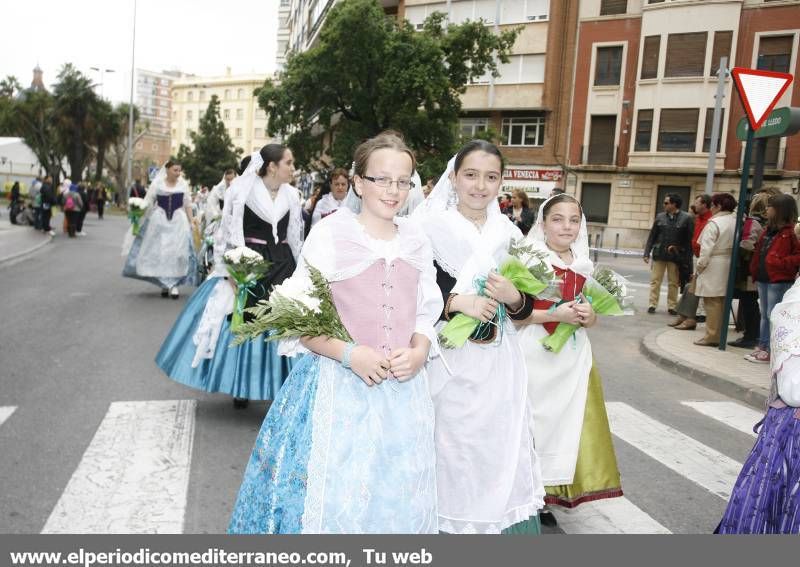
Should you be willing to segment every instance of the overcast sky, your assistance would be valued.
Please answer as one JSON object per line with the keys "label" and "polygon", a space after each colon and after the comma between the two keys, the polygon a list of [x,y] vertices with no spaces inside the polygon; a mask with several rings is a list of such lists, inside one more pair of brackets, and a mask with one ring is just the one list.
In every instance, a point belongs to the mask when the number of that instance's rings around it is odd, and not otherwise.
{"label": "overcast sky", "polygon": [[[97,83],[101,82],[100,74],[90,70],[90,66],[114,70],[103,75],[103,95],[115,101],[127,101],[129,97],[134,0],[8,0],[3,11],[3,28],[0,34],[0,77],[14,74],[25,88],[30,85],[33,67],[38,63],[44,72],[45,85],[50,88],[62,64],[70,61]],[[277,20],[277,0],[137,0],[137,13],[135,67],[157,71],[172,69],[203,75],[222,75],[228,65],[234,73],[271,73],[275,67]]]}

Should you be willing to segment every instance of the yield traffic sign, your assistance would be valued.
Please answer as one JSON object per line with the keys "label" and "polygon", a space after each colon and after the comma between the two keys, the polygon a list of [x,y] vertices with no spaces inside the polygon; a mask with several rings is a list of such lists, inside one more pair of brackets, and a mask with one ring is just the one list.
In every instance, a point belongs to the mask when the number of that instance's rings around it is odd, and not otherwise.
{"label": "yield traffic sign", "polygon": [[732,71],[733,77],[747,114],[750,123],[753,130],[757,130],[765,120],[789,86],[794,78],[791,74],[735,67]]}

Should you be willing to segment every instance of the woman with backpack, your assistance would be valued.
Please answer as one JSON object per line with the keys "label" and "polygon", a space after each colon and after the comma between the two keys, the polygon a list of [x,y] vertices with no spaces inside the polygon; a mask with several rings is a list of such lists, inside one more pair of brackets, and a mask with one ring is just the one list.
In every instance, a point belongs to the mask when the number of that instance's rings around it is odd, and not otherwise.
{"label": "woman with backpack", "polygon": [[67,227],[68,237],[73,238],[76,236],[78,224],[80,220],[81,212],[83,205],[83,201],[78,191],[78,184],[70,183],[66,191],[62,192],[61,203],[65,216]]}
{"label": "woman with backpack", "polygon": [[795,223],[798,217],[798,208],[794,198],[786,193],[769,196],[766,213],[767,224],[754,249],[750,265],[750,273],[757,286],[761,310],[761,325],[758,348],[744,358],[750,362],[766,364],[770,363],[770,315],[774,307],[783,300],[784,293],[794,284],[800,265],[800,243],[794,231]]}

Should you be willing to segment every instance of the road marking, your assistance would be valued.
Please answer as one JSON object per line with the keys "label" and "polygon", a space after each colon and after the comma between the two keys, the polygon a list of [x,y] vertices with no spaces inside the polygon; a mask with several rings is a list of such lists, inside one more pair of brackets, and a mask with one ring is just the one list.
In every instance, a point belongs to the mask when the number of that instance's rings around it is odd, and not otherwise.
{"label": "road marking", "polygon": [[741,464],[723,454],[660,422],[653,419],[622,402],[607,402],[607,407],[612,433],[635,448],[716,495],[726,500],[730,497],[731,491],[741,469]]}
{"label": "road marking", "polygon": [[2,425],[14,412],[17,408],[16,406],[0,406],[0,425]]}
{"label": "road marking", "polygon": [[113,402],[45,525],[41,533],[182,533],[193,444],[196,404],[195,400]]}
{"label": "road marking", "polygon": [[728,426],[740,431],[753,437],[757,437],[753,430],[753,426],[763,418],[764,413],[749,408],[738,403],[725,401],[718,402],[710,401],[684,401],[680,404],[691,408],[702,414],[712,418]]}
{"label": "road marking", "polygon": [[560,528],[567,534],[671,534],[669,530],[638,507],[625,497],[621,497],[584,503],[573,509],[565,509],[553,505],[552,510],[556,517]]}

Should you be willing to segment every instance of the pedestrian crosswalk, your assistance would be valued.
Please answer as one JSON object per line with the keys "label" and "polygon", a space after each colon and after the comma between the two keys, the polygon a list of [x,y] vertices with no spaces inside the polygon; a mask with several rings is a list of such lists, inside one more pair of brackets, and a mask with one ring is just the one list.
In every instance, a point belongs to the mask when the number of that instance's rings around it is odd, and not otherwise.
{"label": "pedestrian crosswalk", "polygon": [[[78,465],[44,522],[43,533],[181,533],[188,531],[185,525],[189,480],[193,454],[197,405],[195,400],[112,402]],[[674,406],[697,412],[696,418],[721,431],[720,424],[731,429],[730,434],[739,436],[742,454],[733,458],[681,432],[679,425],[663,423],[663,414],[657,419],[625,402],[609,401],[606,406],[614,439],[635,449],[636,459],[652,460],[692,483],[722,505],[728,499],[747,452],[753,425],[762,418],[762,413],[738,403],[727,401],[685,400]],[[555,508],[560,530],[574,534],[652,533],[663,534],[686,530],[680,525],[671,525],[669,515],[660,514],[652,499],[641,502],[629,494],[625,497],[586,503],[573,510]],[[16,410],[15,406],[0,406],[0,434]],[[232,483],[238,485],[242,470],[232,468]],[[620,462],[624,490],[626,479],[626,462]],[[672,497],[666,493],[660,496],[665,500]]]}
{"label": "pedestrian crosswalk", "polygon": [[16,406],[0,406],[0,426],[13,414],[16,409]]}

